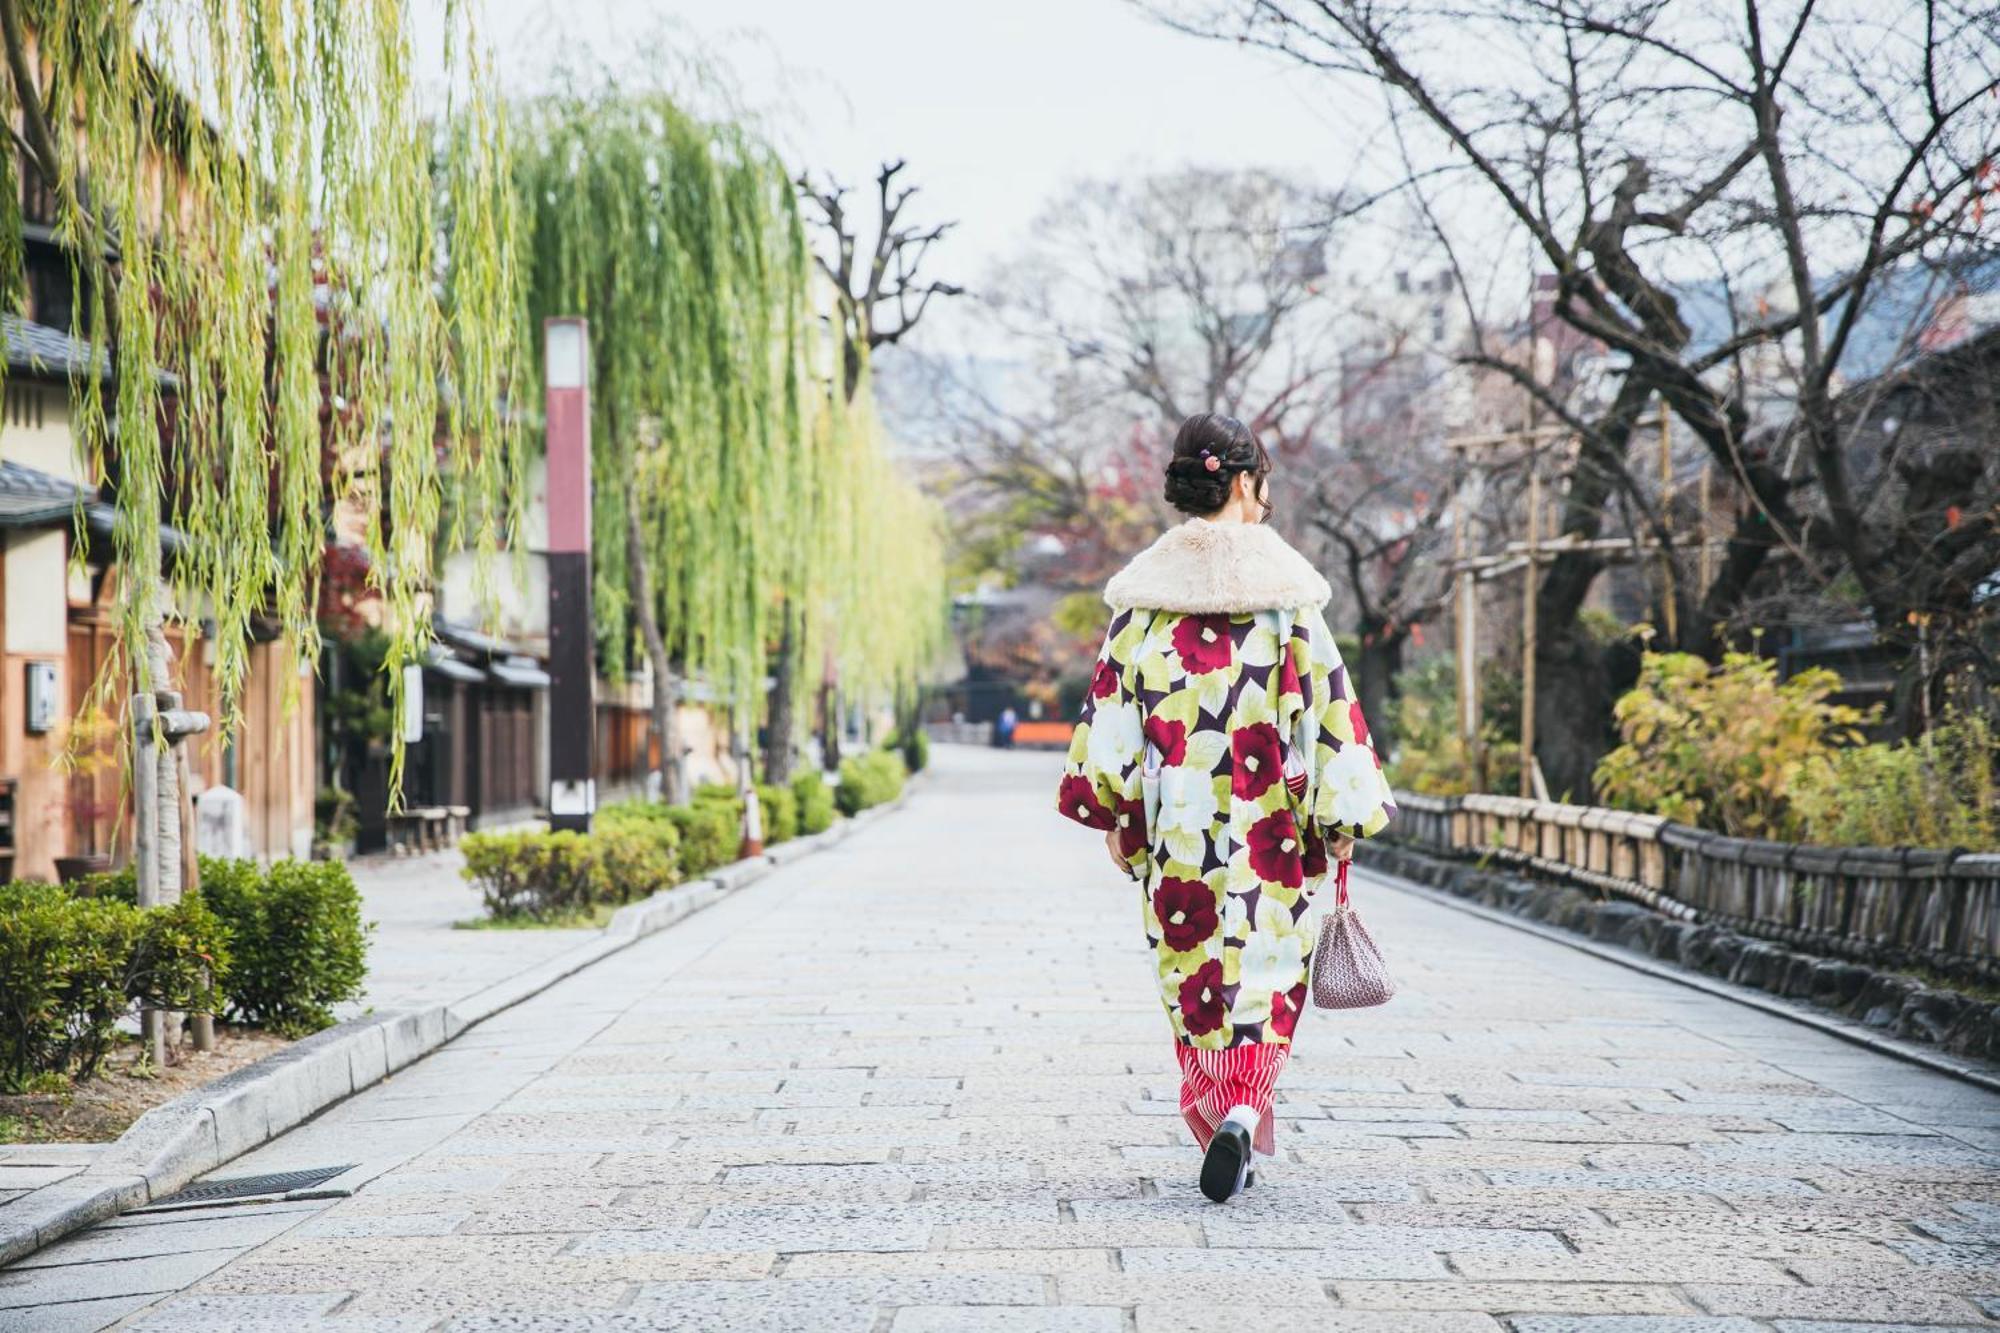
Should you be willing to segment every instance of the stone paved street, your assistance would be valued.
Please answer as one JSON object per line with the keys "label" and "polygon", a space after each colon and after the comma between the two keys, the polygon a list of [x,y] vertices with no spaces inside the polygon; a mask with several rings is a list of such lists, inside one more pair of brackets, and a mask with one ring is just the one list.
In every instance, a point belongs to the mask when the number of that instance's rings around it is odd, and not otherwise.
{"label": "stone paved street", "polygon": [[1248,1196],[1218,1208],[1195,1192],[1196,1154],[1175,1113],[1174,1064],[1133,897],[1092,836],[1053,817],[1054,757],[939,747],[935,776],[898,814],[551,989],[219,1174],[355,1163],[346,1199],[125,1216],[0,1273],[0,1328],[270,1329],[580,1328],[934,1333],[1366,1330],[1384,1333],[1820,1333],[1995,1326],[2000,1319],[2000,1099],[1731,1002],[1649,977],[1358,876],[1357,896],[1407,989],[1381,1011],[1308,1017],[1280,1093],[1280,1161]]}

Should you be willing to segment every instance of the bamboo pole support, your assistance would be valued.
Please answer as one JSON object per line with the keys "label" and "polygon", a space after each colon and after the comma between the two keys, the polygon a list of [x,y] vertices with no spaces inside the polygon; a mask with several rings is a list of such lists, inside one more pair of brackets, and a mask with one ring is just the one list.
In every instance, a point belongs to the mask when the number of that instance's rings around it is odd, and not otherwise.
{"label": "bamboo pole support", "polygon": [[1529,492],[1526,541],[1527,563],[1524,573],[1522,609],[1522,651],[1521,766],[1519,794],[1526,799],[1534,796],[1533,776],[1536,735],[1536,660],[1538,648],[1537,597],[1539,585],[1538,553],[1540,520],[1541,490],[1538,463],[1535,452],[1531,449],[1528,457]]}

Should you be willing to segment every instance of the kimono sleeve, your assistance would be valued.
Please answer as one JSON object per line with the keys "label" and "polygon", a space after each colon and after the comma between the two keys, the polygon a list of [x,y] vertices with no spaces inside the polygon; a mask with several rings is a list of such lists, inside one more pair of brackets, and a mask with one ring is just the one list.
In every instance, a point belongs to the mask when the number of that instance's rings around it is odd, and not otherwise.
{"label": "kimono sleeve", "polygon": [[1306,698],[1307,732],[1317,736],[1303,808],[1309,812],[1313,823],[1327,831],[1361,839],[1381,832],[1396,814],[1393,795],[1372,743],[1351,677],[1321,613],[1316,608],[1300,613],[1290,650]]}
{"label": "kimono sleeve", "polygon": [[1057,802],[1059,814],[1095,830],[1121,830],[1121,849],[1128,859],[1145,847],[1146,835],[1141,766],[1143,746],[1141,709],[1132,687],[1134,661],[1142,636],[1130,611],[1120,613],[1111,622],[1072,736]]}

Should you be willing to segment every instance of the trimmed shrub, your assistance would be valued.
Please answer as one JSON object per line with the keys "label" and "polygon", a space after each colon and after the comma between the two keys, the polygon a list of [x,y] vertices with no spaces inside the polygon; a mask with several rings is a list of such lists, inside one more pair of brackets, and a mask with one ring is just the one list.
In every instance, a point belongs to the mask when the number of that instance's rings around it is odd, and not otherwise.
{"label": "trimmed shrub", "polygon": [[[116,1040],[116,1026],[136,998],[168,1007],[208,1011],[216,1007],[213,980],[228,968],[227,933],[195,893],[176,906],[143,910],[112,897],[79,897],[62,887],[37,884],[0,885],[0,1088],[18,1092],[41,1074],[91,1076]],[[203,966],[210,968],[210,981],[201,979]]]}
{"label": "trimmed shrub", "polygon": [[484,906],[490,917],[547,920],[584,911],[593,903],[598,869],[598,853],[589,836],[573,832],[530,831],[509,833],[472,833],[461,839],[460,848],[466,863],[461,875],[480,889]]}
{"label": "trimmed shrub", "polygon": [[697,878],[735,860],[741,844],[742,816],[740,806],[732,792],[724,799],[698,795],[694,805],[662,807],[677,830],[679,837],[681,873],[688,879]]}
{"label": "trimmed shrub", "polygon": [[800,834],[811,835],[822,832],[831,827],[836,816],[834,794],[818,771],[809,770],[795,776],[791,784],[791,790],[797,805],[797,827]]}
{"label": "trimmed shrub", "polygon": [[671,822],[650,820],[600,820],[589,837],[597,853],[592,895],[600,902],[624,904],[678,884],[678,831]]}
{"label": "trimmed shrub", "polygon": [[332,1005],[358,996],[365,978],[369,926],[361,920],[361,898],[344,863],[279,861],[261,875],[254,863],[202,858],[202,896],[231,932],[232,968],[223,990],[230,1015],[289,1036],[305,1035],[333,1024]]}
{"label": "trimmed shrub", "polygon": [[900,793],[907,775],[901,757],[893,752],[879,750],[850,757],[841,761],[839,785],[833,795],[841,812],[851,817],[862,810],[894,800]]}
{"label": "trimmed shrub", "polygon": [[781,843],[796,837],[799,831],[799,806],[797,798],[790,787],[759,783],[757,788],[764,829],[764,840],[767,846]]}

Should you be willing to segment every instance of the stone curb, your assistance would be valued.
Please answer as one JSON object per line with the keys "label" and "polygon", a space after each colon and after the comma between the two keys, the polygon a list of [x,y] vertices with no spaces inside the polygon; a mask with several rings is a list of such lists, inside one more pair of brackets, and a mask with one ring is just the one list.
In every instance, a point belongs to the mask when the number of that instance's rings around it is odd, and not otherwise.
{"label": "stone curb", "polygon": [[[1357,860],[1396,889],[1634,970],[1793,1021],[1869,1050],[1992,1091],[2000,1092],[2000,1070],[1951,1058],[1940,1050],[1880,1031],[1881,1007],[1872,1009],[1867,1022],[1856,1022],[1799,1002],[1819,1000],[1823,987],[1794,996],[1790,986],[1773,995],[1752,980],[1782,981],[1795,972],[1812,979],[1829,970],[1861,969],[1856,965],[1796,953],[1713,926],[1676,921],[1631,902],[1601,899],[1568,887],[1512,877],[1395,844],[1358,844]],[[1906,990],[1936,995],[1899,974],[1872,973],[1857,991],[1892,990],[1907,1004]],[[1693,963],[1680,957],[1689,938],[1699,940]],[[1713,977],[1695,969],[1699,963],[1724,969]],[[1900,1005],[1889,1008],[1888,1024],[1903,1011]],[[1745,969],[1745,958],[1771,966]],[[2000,1024],[2000,1007],[1993,1008],[1993,1020]]]}
{"label": "stone curb", "polygon": [[549,988],[558,982],[704,909],[784,865],[842,841],[900,807],[927,775],[919,772],[896,799],[839,821],[821,833],[788,840],[757,858],[737,861],[700,880],[689,881],[620,908],[598,937],[455,1001],[367,1015],[339,1024],[146,1112],[84,1170],[0,1206],[0,1265],[10,1264],[102,1219],[156,1201],[423,1057],[475,1025]]}

